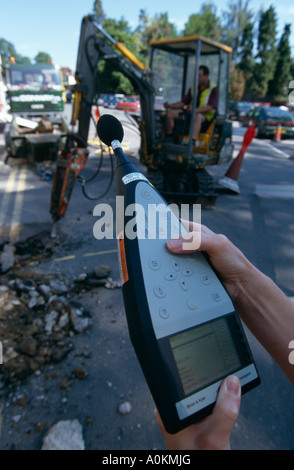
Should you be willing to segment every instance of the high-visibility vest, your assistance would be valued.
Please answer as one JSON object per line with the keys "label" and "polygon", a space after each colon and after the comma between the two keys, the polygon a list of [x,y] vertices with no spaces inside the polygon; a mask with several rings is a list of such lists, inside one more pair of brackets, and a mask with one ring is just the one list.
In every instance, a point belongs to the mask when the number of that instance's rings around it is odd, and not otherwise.
{"label": "high-visibility vest", "polygon": [[[213,89],[216,88],[216,85],[211,85],[211,86],[203,90],[200,94],[199,105],[197,106],[202,107],[203,107],[207,105],[210,95]],[[206,118],[208,121],[212,121],[215,115],[215,110],[212,110],[203,114]],[[191,97],[193,93],[193,87],[191,87]]]}
{"label": "high-visibility vest", "polygon": [[[213,85],[209,87],[202,91],[201,95],[200,93],[199,107],[203,107],[207,105],[211,91],[217,86],[215,85]],[[214,118],[215,112],[215,110],[211,110],[210,112],[204,113],[204,115],[208,121],[210,121]]]}

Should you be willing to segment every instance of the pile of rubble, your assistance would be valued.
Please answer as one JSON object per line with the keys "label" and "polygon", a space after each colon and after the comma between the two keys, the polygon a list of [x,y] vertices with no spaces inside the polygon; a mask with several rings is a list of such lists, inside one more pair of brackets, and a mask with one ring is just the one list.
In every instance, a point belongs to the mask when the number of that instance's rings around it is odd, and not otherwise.
{"label": "pile of rubble", "polygon": [[11,383],[25,378],[38,370],[45,364],[52,362],[56,363],[62,360],[73,348],[72,340],[73,336],[86,330],[91,324],[90,314],[77,303],[69,299],[70,288],[63,279],[58,278],[54,275],[44,275],[26,270],[18,272],[16,276],[12,275],[0,277],[0,330],[3,352],[2,381]]}
{"label": "pile of rubble", "polygon": [[83,332],[91,326],[91,315],[79,302],[73,300],[74,295],[101,286],[108,288],[120,287],[120,282],[111,280],[109,266],[97,266],[91,274],[81,273],[75,281],[71,281],[55,274],[44,274],[37,271],[35,266],[31,269],[26,267],[27,263],[32,261],[37,262],[52,255],[54,246],[57,242],[50,239],[50,234],[43,233],[16,244],[4,243],[0,248],[0,338],[2,349],[2,365],[0,369],[0,388],[6,383],[13,383],[26,377],[42,368],[44,364],[60,362],[73,348],[73,339],[75,335]]}
{"label": "pile of rubble", "polygon": [[9,242],[5,242],[0,245],[0,274],[8,272],[13,267],[17,268],[32,262],[37,262],[41,260],[49,258],[52,254],[55,246],[58,244],[58,240],[52,240],[49,232],[43,232],[35,236],[30,237],[23,241],[20,241],[14,244]]}

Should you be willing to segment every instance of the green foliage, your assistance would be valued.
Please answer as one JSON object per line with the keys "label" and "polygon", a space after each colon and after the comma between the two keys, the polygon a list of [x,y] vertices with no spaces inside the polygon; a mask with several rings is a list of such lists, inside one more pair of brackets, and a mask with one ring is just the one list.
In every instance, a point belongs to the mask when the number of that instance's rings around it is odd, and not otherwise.
{"label": "green foliage", "polygon": [[139,24],[135,31],[137,35],[138,39],[138,50],[140,59],[147,64],[149,52],[149,45],[151,40],[157,40],[165,38],[170,38],[177,37],[176,27],[169,21],[168,17],[168,13],[163,13],[155,15],[153,19],[151,19],[145,10],[141,9],[139,16]]}
{"label": "green foliage", "polygon": [[242,53],[242,48],[241,44],[245,29],[248,23],[253,23],[253,12],[249,8],[250,0],[247,0],[243,3],[242,0],[230,0],[228,4],[228,9],[222,13],[222,41],[226,44],[232,47],[233,51],[233,62],[235,63],[239,61],[239,58]]}
{"label": "green foliage", "polygon": [[291,49],[289,41],[291,30],[291,24],[286,24],[282,35],[277,48],[277,59],[276,66],[273,78],[269,83],[268,88],[268,92],[275,98],[279,98],[281,94],[283,98],[288,92],[288,86],[290,81],[293,76],[291,73]]}
{"label": "green foliage", "polygon": [[39,52],[35,57],[34,59],[36,63],[42,63],[47,64],[52,62],[50,55],[44,52]]}
{"label": "green foliage", "polygon": [[201,35],[209,38],[213,40],[219,41],[222,36],[222,28],[220,18],[217,17],[217,9],[215,5],[211,2],[202,4],[199,13],[191,14],[187,22],[183,31],[183,36],[197,35]]}
{"label": "green foliage", "polygon": [[267,95],[269,82],[273,79],[277,58],[276,47],[277,23],[276,14],[273,6],[270,6],[268,10],[265,11],[261,11],[259,25],[256,61],[253,70],[253,75],[251,79],[250,87],[253,93],[262,98]]}
{"label": "green foliage", "polygon": [[3,65],[9,63],[10,59],[10,57],[14,57],[17,63],[31,63],[31,59],[25,56],[22,56],[18,53],[17,52],[14,45],[10,42],[2,38],[0,38],[0,54],[2,57],[2,61]]}
{"label": "green foliage", "polygon": [[[242,89],[259,99],[268,95],[274,97],[287,96],[289,83],[294,77],[294,60],[291,56],[290,39],[290,25],[285,25],[282,37],[277,39],[277,21],[275,8],[272,4],[267,10],[261,10],[256,18],[250,7],[250,0],[229,0],[226,10],[218,14],[216,4],[210,0],[205,1],[199,6],[195,3],[195,11],[189,17],[182,32],[177,32],[176,26],[169,20],[168,13],[158,13],[152,18],[145,9],[139,9],[138,26],[133,30],[126,19],[122,16],[118,21],[107,17],[103,11],[102,0],[93,0],[93,12],[98,22],[102,24],[105,30],[118,41],[122,43],[147,66],[149,58],[149,45],[151,40],[198,34],[231,46],[233,50],[232,57],[231,91],[234,96],[241,96]],[[108,61],[100,61],[97,70],[97,89],[99,93],[106,92],[131,94],[135,91],[127,78],[123,75]],[[17,62],[31,63],[31,59],[18,54],[13,44],[2,38],[0,42],[0,52],[4,65],[13,55]],[[45,52],[39,52],[35,58],[37,62],[48,63],[50,55]],[[179,3],[179,12],[181,7]]]}
{"label": "green foliage", "polygon": [[101,0],[95,0],[94,2],[93,9],[94,15],[95,15],[98,22],[102,24],[105,18],[105,14],[104,14],[101,2]]}
{"label": "green foliage", "polygon": [[230,98],[231,99],[235,101],[241,101],[245,90],[245,79],[244,74],[241,70],[237,68],[232,64],[230,74],[230,86],[229,90]]}

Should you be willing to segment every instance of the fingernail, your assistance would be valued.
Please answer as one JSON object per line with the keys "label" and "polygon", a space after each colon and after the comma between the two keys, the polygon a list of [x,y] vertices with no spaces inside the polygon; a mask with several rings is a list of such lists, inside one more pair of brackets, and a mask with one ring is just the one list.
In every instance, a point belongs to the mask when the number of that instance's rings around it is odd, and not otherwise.
{"label": "fingernail", "polygon": [[182,248],[182,241],[179,239],[172,239],[167,241],[167,247],[173,251],[178,250]]}
{"label": "fingernail", "polygon": [[226,383],[227,391],[232,394],[232,395],[237,396],[240,394],[240,383],[239,379],[235,376],[229,376],[228,378],[227,376]]}

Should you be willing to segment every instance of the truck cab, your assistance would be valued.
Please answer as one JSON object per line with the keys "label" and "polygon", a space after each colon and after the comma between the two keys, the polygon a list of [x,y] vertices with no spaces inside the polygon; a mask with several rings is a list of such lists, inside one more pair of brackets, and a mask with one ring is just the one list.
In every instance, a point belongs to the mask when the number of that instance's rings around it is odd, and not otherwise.
{"label": "truck cab", "polygon": [[56,121],[60,120],[60,115],[64,109],[64,104],[62,96],[63,89],[62,85],[60,72],[58,67],[50,64],[36,64],[36,65],[12,63],[5,67],[5,74],[7,89],[7,96],[9,101],[11,113],[28,119],[40,117],[46,117],[52,121]]}

